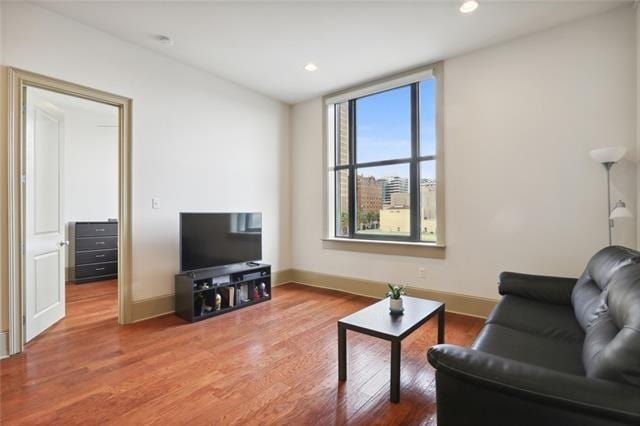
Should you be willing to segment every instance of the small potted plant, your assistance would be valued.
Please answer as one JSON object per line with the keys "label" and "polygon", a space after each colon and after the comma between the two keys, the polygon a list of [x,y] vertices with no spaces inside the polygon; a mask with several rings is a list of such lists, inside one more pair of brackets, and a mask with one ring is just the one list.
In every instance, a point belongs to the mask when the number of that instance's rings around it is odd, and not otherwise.
{"label": "small potted plant", "polygon": [[390,299],[390,313],[393,315],[398,315],[402,314],[404,310],[402,296],[406,294],[404,290],[405,286],[400,286],[388,283],[389,290],[387,295]]}

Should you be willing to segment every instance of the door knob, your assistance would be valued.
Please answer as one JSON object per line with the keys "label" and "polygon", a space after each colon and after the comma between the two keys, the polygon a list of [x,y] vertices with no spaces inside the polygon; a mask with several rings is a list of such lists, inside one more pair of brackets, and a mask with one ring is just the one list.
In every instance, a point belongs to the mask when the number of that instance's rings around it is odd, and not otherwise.
{"label": "door knob", "polygon": [[67,246],[69,245],[69,241],[61,241],[57,244],[61,247]]}

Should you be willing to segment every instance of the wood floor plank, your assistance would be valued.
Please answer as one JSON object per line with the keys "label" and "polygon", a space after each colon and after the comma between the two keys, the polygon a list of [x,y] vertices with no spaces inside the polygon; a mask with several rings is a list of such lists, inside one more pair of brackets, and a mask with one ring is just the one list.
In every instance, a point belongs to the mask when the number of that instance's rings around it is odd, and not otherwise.
{"label": "wood floor plank", "polygon": [[[24,354],[0,361],[0,421],[3,425],[62,424],[166,424],[315,424],[324,425],[361,424],[435,424],[435,373],[426,360],[426,351],[437,340],[437,320],[433,319],[404,340],[402,346],[401,401],[396,405],[389,401],[390,342],[352,332],[348,332],[348,378],[346,382],[337,381],[337,320],[374,302],[369,298],[295,284],[274,287],[271,301],[190,325],[171,314],[128,326],[117,325],[117,282],[105,282],[67,286],[67,317],[28,344]],[[470,345],[482,326],[483,320],[447,313],[447,343]]]}

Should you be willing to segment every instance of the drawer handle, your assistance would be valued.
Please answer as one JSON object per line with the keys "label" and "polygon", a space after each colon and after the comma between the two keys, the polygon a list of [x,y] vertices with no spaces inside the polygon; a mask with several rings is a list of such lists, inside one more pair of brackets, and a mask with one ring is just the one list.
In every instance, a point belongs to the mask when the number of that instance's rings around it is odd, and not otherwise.
{"label": "drawer handle", "polygon": [[104,232],[105,230],[104,228],[100,228],[95,230],[97,232]]}
{"label": "drawer handle", "polygon": [[105,269],[106,268],[102,267],[100,268],[96,268],[96,271],[101,271]]}
{"label": "drawer handle", "polygon": [[95,256],[97,258],[101,258],[106,256],[104,254],[100,254]]}
{"label": "drawer handle", "polygon": [[96,245],[103,245],[106,243],[103,241],[100,241],[96,242]]}

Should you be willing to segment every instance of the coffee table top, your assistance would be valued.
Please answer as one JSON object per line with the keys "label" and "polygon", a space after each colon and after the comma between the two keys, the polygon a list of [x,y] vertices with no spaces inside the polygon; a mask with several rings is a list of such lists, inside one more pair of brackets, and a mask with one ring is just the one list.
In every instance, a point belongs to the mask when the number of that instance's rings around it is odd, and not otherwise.
{"label": "coffee table top", "polygon": [[389,312],[389,299],[385,298],[373,304],[339,320],[338,324],[346,328],[389,340],[401,340],[423,324],[434,315],[444,309],[444,303],[436,301],[429,300],[406,296],[403,296],[404,315],[391,315]]}

